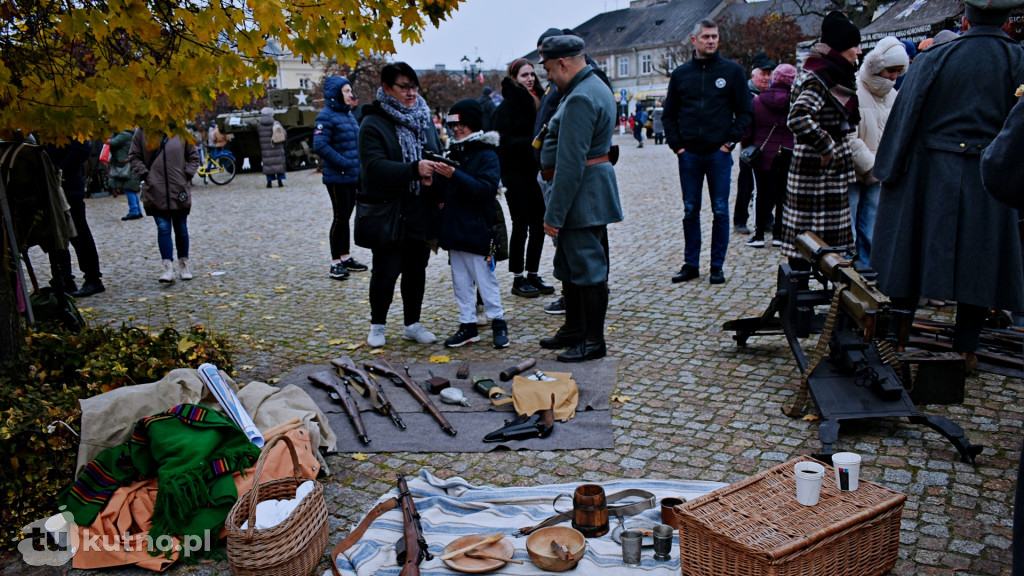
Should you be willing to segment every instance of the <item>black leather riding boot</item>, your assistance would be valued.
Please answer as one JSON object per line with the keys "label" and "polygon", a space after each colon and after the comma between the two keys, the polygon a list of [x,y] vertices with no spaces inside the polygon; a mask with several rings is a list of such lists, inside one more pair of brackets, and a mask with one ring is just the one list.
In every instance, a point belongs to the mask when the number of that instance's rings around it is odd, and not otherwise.
{"label": "black leather riding boot", "polygon": [[563,293],[566,311],[564,325],[558,329],[555,335],[540,340],[540,347],[547,349],[560,349],[572,347],[584,339],[585,323],[583,304],[582,290],[580,286],[567,282],[563,282]]}
{"label": "black leather riding boot", "polygon": [[606,357],[606,347],[604,337],[604,325],[608,302],[608,287],[606,282],[601,284],[578,287],[581,293],[585,318],[584,323],[585,327],[583,340],[556,358],[562,362],[581,362]]}

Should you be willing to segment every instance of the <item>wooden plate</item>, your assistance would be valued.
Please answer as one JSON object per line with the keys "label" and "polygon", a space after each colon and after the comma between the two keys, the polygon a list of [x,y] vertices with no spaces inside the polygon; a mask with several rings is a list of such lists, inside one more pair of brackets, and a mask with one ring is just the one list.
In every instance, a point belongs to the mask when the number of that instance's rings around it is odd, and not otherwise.
{"label": "wooden plate", "polygon": [[[504,566],[507,562],[481,558],[471,558],[462,553],[450,559],[444,560],[447,565],[454,570],[466,573],[483,573],[490,572]],[[507,537],[497,542],[474,549],[470,552],[476,554],[485,554],[505,558],[512,558],[515,551],[514,544]],[[444,548],[443,554],[468,546],[485,539],[491,535],[485,534],[474,534],[461,537],[453,541]]]}

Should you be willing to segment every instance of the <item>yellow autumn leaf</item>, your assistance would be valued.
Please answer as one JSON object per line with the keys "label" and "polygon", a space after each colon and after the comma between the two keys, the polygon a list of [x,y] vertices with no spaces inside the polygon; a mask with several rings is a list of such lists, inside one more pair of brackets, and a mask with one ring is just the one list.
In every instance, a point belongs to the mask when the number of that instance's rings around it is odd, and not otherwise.
{"label": "yellow autumn leaf", "polygon": [[435,364],[439,364],[450,363],[451,359],[450,355],[443,354],[434,355],[430,356],[429,361]]}
{"label": "yellow autumn leaf", "polygon": [[628,402],[632,400],[632,396],[618,395],[613,395],[611,398],[612,401],[620,402],[624,403]]}
{"label": "yellow autumn leaf", "polygon": [[346,346],[346,349],[351,350],[356,350],[365,346],[365,342],[361,342],[357,343],[351,343]]}
{"label": "yellow autumn leaf", "polygon": [[820,420],[819,416],[815,414],[807,414],[802,417],[803,422],[804,421],[809,422],[814,422]]}
{"label": "yellow autumn leaf", "polygon": [[197,345],[195,342],[191,341],[187,336],[178,341],[177,351],[182,354],[186,352]]}
{"label": "yellow autumn leaf", "polygon": [[368,459],[368,455],[364,453],[356,453],[352,455],[352,459],[359,461],[364,461]]}
{"label": "yellow autumn leaf", "polygon": [[345,340],[341,339],[329,339],[327,343],[332,346],[340,345],[345,343]]}

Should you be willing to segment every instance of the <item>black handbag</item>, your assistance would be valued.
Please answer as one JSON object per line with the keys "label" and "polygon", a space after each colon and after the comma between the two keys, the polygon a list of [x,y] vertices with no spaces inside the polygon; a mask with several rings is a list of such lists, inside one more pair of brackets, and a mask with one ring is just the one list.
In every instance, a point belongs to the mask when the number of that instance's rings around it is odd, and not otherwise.
{"label": "black handbag", "polygon": [[741,162],[751,165],[759,159],[763,151],[763,149],[772,135],[776,126],[774,123],[769,133],[760,147],[753,145],[753,144],[745,147],[741,150],[740,157]]}
{"label": "black handbag", "polygon": [[787,173],[789,170],[790,164],[793,157],[793,149],[780,146],[779,150],[775,157],[772,160],[770,168],[773,172],[780,173]]}
{"label": "black handbag", "polygon": [[402,239],[404,231],[404,220],[402,216],[402,203],[400,198],[391,201],[373,202],[356,199],[354,229],[353,234],[355,244],[363,248],[372,249],[396,243]]}

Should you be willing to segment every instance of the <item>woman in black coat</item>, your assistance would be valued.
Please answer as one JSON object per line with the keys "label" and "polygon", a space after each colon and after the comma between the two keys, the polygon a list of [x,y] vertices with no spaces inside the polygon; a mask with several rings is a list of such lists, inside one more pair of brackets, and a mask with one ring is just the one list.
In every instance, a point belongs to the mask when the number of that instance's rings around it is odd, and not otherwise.
{"label": "woman in black coat", "polygon": [[512,228],[509,244],[509,271],[514,274],[512,294],[528,298],[554,293],[554,288],[544,282],[538,274],[544,239],[543,221],[545,205],[537,179],[538,168],[532,146],[534,137],[533,128],[539,103],[540,83],[530,62],[525,59],[516,59],[509,67],[506,78],[502,81],[503,102],[494,114],[493,127],[500,135],[499,154],[502,181],[506,189],[506,197],[512,222]]}

